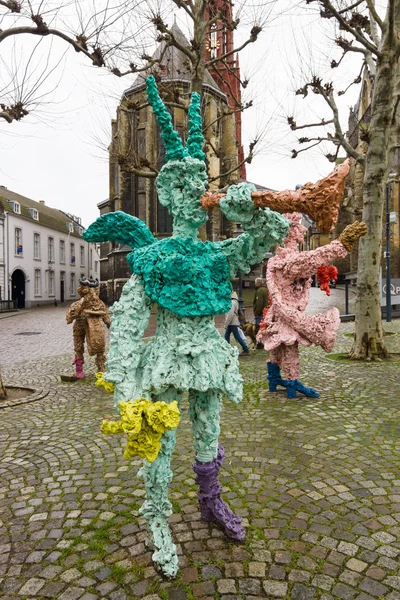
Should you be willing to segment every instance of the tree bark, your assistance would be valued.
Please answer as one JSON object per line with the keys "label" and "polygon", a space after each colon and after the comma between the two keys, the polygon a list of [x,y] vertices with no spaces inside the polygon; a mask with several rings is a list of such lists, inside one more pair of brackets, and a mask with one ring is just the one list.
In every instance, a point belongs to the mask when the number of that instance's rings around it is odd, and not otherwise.
{"label": "tree bark", "polygon": [[400,0],[392,0],[389,7],[380,51],[381,55],[378,59],[371,108],[370,138],[366,159],[363,190],[364,196],[362,220],[367,224],[368,232],[360,241],[358,266],[355,335],[350,357],[354,359],[373,360],[387,358],[388,352],[384,343],[380,301],[380,269],[382,249],[383,210],[385,199],[385,188],[391,165],[392,152],[390,146],[393,127],[397,126],[392,117],[398,118],[395,109],[395,95],[398,59],[399,49],[396,43],[395,24],[393,20],[396,10],[400,13]]}
{"label": "tree bark", "polygon": [[5,387],[2,380],[1,371],[0,373],[0,400],[2,400],[6,399],[7,395]]}

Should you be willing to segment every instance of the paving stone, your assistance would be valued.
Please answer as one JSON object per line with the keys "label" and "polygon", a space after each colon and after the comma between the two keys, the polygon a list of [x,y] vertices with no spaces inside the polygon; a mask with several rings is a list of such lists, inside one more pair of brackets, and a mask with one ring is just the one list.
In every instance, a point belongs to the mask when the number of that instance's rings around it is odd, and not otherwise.
{"label": "paving stone", "polygon": [[190,583],[197,580],[199,577],[198,569],[194,567],[189,567],[181,570],[182,575],[182,579],[184,583]]}
{"label": "paving stone", "polygon": [[58,600],[77,600],[82,597],[85,591],[84,589],[80,588],[73,587],[69,587],[59,596]]}
{"label": "paving stone", "polygon": [[288,585],[286,582],[274,581],[270,580],[266,580],[262,582],[265,593],[269,596],[274,597],[284,597],[287,592]]}
{"label": "paving stone", "polygon": [[349,569],[360,573],[365,570],[368,566],[368,563],[352,558],[346,564],[346,565]]}
{"label": "paving stone", "polygon": [[48,598],[58,598],[63,590],[66,586],[63,582],[51,582],[46,585],[40,591],[40,596],[42,596]]}
{"label": "paving stone", "polygon": [[400,576],[389,576],[384,580],[384,584],[385,584],[397,590],[400,590]]}
{"label": "paving stone", "polygon": [[353,588],[343,583],[337,583],[332,590],[334,597],[338,598],[341,600],[352,600],[352,598],[354,598],[357,593],[357,591]]}
{"label": "paving stone", "polygon": [[243,579],[239,580],[239,592],[240,594],[249,595],[257,595],[260,593],[261,585],[259,580],[253,579]]}
{"label": "paving stone", "polygon": [[217,590],[219,594],[231,594],[231,593],[235,594],[236,592],[235,580],[233,579],[221,579],[217,581]]}
{"label": "paving stone", "polygon": [[334,580],[333,578],[326,575],[318,574],[317,574],[312,581],[312,585],[323,590],[328,591],[331,589],[333,584],[334,584]]}
{"label": "paving stone", "polygon": [[207,581],[209,582],[205,582],[193,584],[192,589],[193,595],[196,597],[200,597],[209,595],[213,596],[215,591],[215,586],[213,582]]}
{"label": "paving stone", "polygon": [[384,585],[367,577],[361,582],[360,587],[361,591],[362,590],[373,596],[384,596],[389,589]]}
{"label": "paving stone", "polygon": [[292,589],[290,598],[293,600],[313,600],[315,593],[315,589],[307,586],[301,583],[295,583]]}
{"label": "paving stone", "polygon": [[23,596],[34,596],[44,587],[45,583],[46,582],[41,579],[35,578],[31,578],[23,585],[19,591],[20,595]]}
{"label": "paving stone", "polygon": [[222,576],[221,570],[216,566],[214,565],[208,565],[202,568],[202,576],[204,580],[209,580],[215,578],[221,578]]}

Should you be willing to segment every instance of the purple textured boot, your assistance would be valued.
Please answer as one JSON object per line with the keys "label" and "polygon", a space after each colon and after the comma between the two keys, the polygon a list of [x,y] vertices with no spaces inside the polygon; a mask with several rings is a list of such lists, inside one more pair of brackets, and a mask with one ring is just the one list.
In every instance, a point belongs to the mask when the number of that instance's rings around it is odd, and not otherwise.
{"label": "purple textured boot", "polygon": [[197,459],[193,465],[193,469],[196,474],[196,482],[199,486],[198,497],[202,520],[218,523],[224,527],[226,535],[232,539],[239,541],[244,541],[246,533],[241,524],[243,520],[234,514],[225,502],[221,498],[222,487],[218,481],[218,473],[224,458],[224,449],[222,445],[218,445],[218,456],[213,461],[206,463],[201,463]]}
{"label": "purple textured boot", "polygon": [[81,360],[79,357],[75,357],[75,359],[72,364],[73,365],[75,365],[76,377],[81,379],[85,378],[85,376],[83,370],[84,359],[82,358]]}

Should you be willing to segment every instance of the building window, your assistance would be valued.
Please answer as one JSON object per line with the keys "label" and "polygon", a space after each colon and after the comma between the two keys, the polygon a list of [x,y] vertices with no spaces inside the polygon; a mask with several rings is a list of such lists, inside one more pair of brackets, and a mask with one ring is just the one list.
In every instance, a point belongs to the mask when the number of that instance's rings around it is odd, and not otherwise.
{"label": "building window", "polygon": [[12,202],[13,212],[17,214],[21,214],[21,207],[19,203],[17,202]]}
{"label": "building window", "polygon": [[94,264],[94,269],[95,273],[98,273],[98,261],[95,261]]}
{"label": "building window", "polygon": [[85,266],[85,257],[84,246],[81,245],[80,248],[80,266],[83,267]]}
{"label": "building window", "polygon": [[34,233],[34,259],[40,259],[40,234],[38,233]]}
{"label": "building window", "polygon": [[75,245],[74,243],[70,243],[70,261],[71,265],[75,265]]}
{"label": "building window", "polygon": [[39,220],[39,214],[37,210],[32,208],[28,208],[28,210],[33,219],[37,221]]}
{"label": "building window", "polygon": [[53,270],[49,270],[48,273],[48,295],[50,296],[54,296],[55,294],[55,284],[54,286],[55,280],[55,273]]}
{"label": "building window", "polygon": [[93,251],[91,247],[90,252],[90,261],[89,270],[91,271],[93,267]]}
{"label": "building window", "polygon": [[39,269],[35,269],[34,276],[34,295],[36,296],[40,296],[41,294],[41,270]]}
{"label": "building window", "polygon": [[49,237],[48,240],[48,261],[50,262],[54,262],[54,239],[53,237]]}
{"label": "building window", "polygon": [[23,252],[22,239],[22,229],[20,228],[15,228],[15,255],[17,255],[22,256]]}
{"label": "building window", "polygon": [[60,240],[60,247],[59,245],[60,253],[60,263],[65,264],[65,242],[64,240]]}
{"label": "building window", "polygon": [[70,276],[70,290],[71,296],[75,296],[76,294],[76,286],[75,277],[75,273],[71,273]]}

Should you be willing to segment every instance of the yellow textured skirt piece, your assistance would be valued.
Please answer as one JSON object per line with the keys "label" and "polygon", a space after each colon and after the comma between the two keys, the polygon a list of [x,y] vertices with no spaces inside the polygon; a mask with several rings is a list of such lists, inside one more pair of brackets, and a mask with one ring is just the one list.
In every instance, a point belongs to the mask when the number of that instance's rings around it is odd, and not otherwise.
{"label": "yellow textured skirt piece", "polygon": [[161,439],[162,435],[165,431],[175,429],[178,425],[180,421],[180,413],[177,401],[174,401],[169,404],[162,402],[153,402],[143,398],[130,402],[119,402],[121,417],[121,421],[103,421],[101,428],[103,433],[108,434],[127,433],[127,442],[124,454],[125,459],[137,456],[144,458],[152,463],[157,457],[161,447]]}

